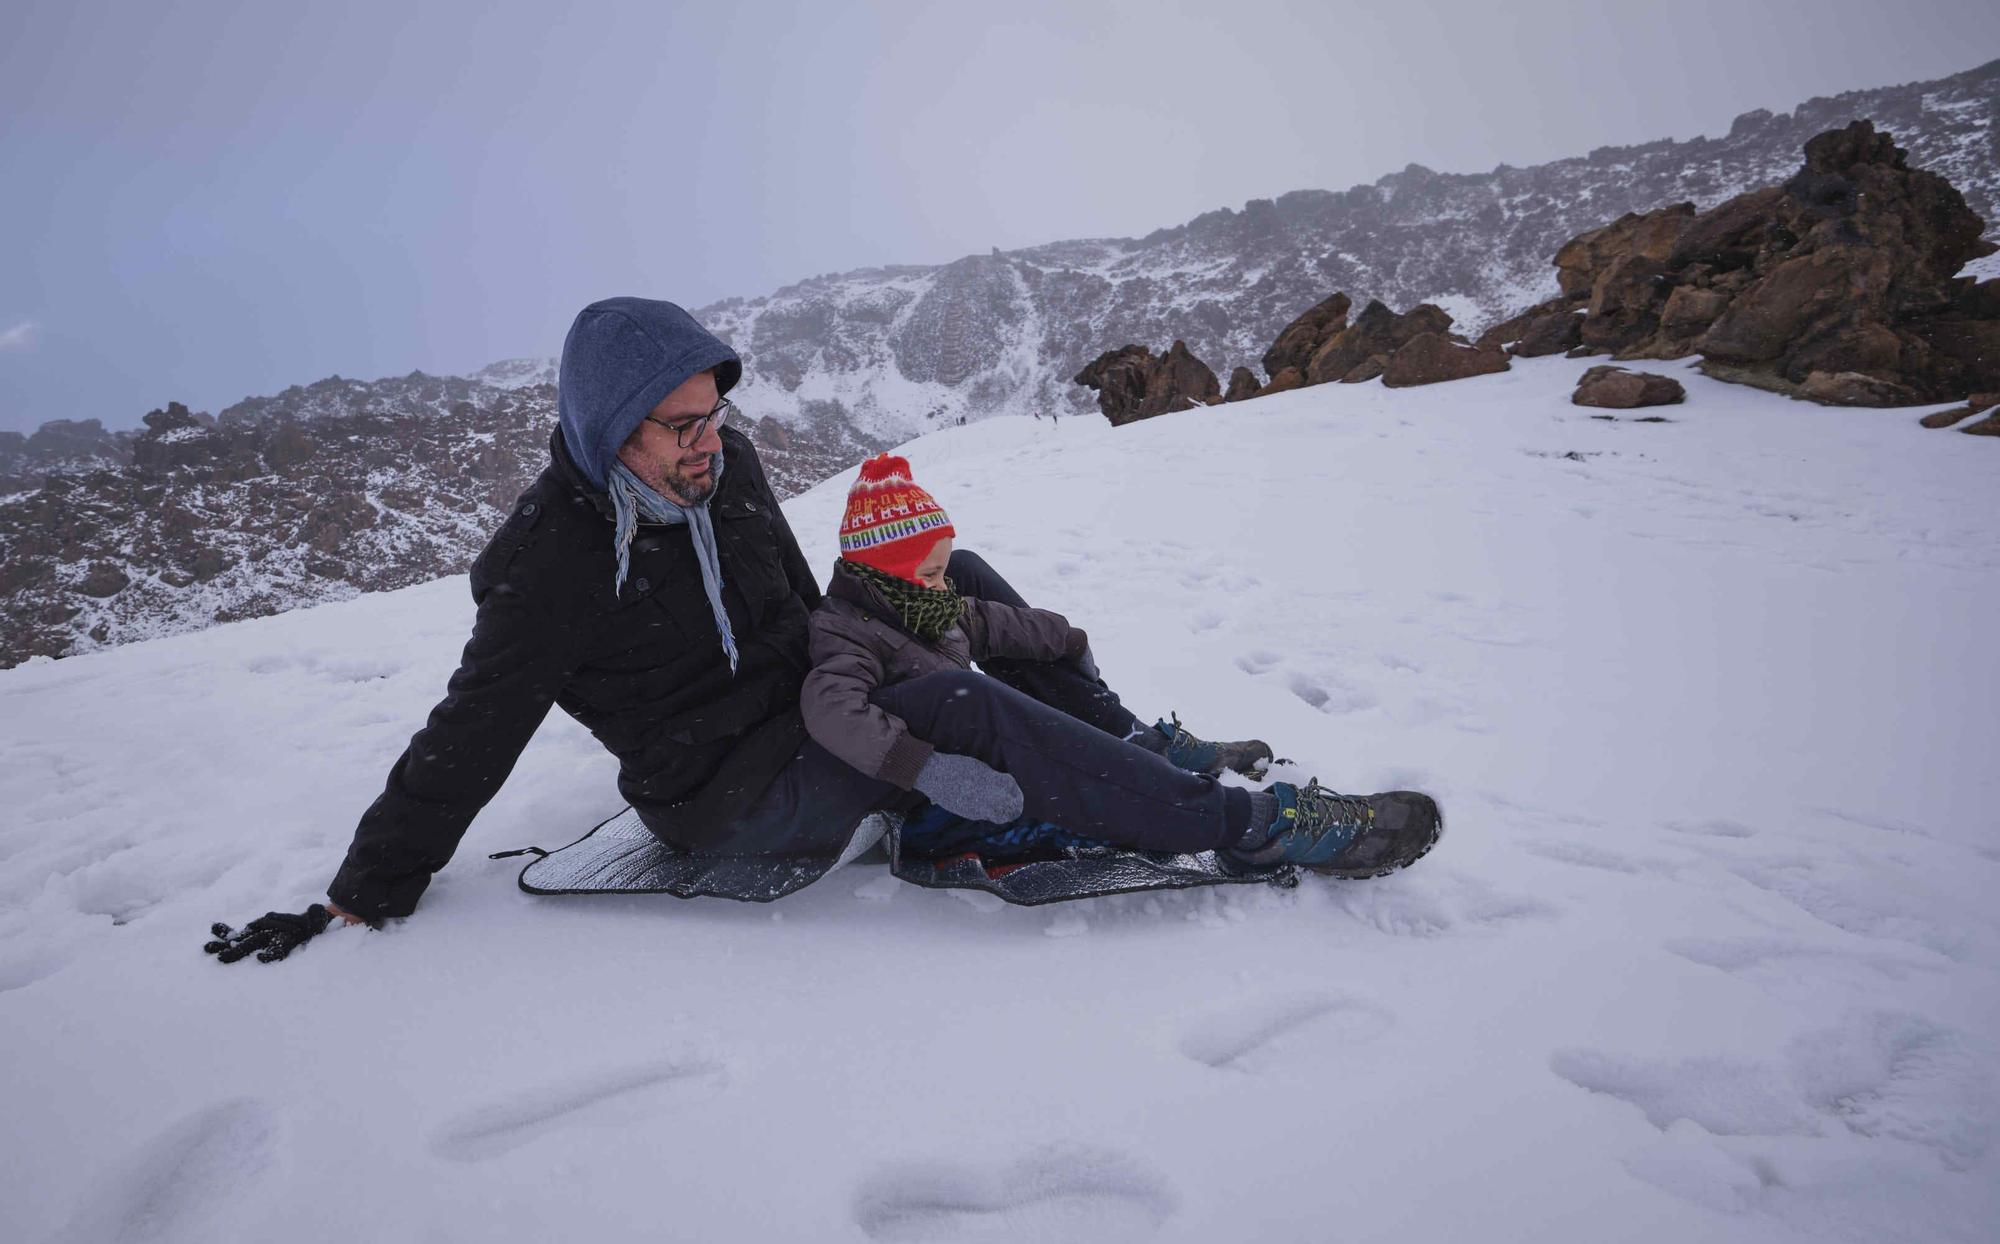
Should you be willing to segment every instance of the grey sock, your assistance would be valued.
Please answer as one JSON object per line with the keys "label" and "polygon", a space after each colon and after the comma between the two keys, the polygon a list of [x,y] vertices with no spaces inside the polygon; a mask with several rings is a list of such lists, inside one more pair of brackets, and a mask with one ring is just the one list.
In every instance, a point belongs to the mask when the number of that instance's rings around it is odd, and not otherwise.
{"label": "grey sock", "polygon": [[1251,813],[1249,827],[1231,849],[1241,852],[1251,852],[1267,845],[1272,836],[1272,829],[1278,813],[1277,797],[1268,790],[1250,791]]}
{"label": "grey sock", "polygon": [[1156,754],[1164,754],[1172,740],[1155,726],[1141,725],[1124,740]]}

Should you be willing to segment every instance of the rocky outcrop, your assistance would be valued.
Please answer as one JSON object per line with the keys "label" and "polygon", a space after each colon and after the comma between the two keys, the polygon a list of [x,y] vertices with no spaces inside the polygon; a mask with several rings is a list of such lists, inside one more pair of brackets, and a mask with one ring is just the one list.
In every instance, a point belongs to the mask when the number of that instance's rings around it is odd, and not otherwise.
{"label": "rocky outcrop", "polygon": [[1371,300],[1354,321],[1321,345],[1302,370],[1308,385],[1339,381],[1354,383],[1380,376],[1392,355],[1412,340],[1424,334],[1447,335],[1453,318],[1436,305],[1422,304],[1399,316],[1379,300]]}
{"label": "rocky outcrop", "polygon": [[[1535,166],[1443,173],[1411,165],[1369,184],[1333,191],[1305,189],[1218,209],[1138,238],[1065,240],[932,267],[888,267],[818,275],[762,296],[715,303],[696,314],[746,355],[743,408],[792,422],[807,402],[836,395],[866,431],[895,441],[920,433],[933,406],[946,418],[1049,413],[1053,399],[1070,412],[1096,408],[1095,395],[1067,383],[1098,353],[1119,343],[1183,341],[1222,378],[1244,365],[1273,380],[1297,359],[1260,361],[1287,329],[1338,289],[1352,297],[1349,322],[1371,297],[1399,310],[1431,302],[1451,310],[1455,330],[1476,335],[1490,323],[1561,292],[1549,260],[1567,241],[1625,215],[1690,202],[1698,214],[1791,175],[1807,138],[1866,116],[1911,150],[1911,164],[1947,176],[1988,219],[2000,219],[2000,166],[1993,138],[2000,101],[2000,61],[1941,81],[1848,93],[1744,117],[1718,135],[1603,148]],[[1673,313],[1699,317],[1704,308],[1684,301]]]}
{"label": "rocky outcrop", "polygon": [[1100,410],[1115,427],[1198,405],[1211,405],[1220,400],[1222,391],[1213,371],[1189,352],[1184,342],[1177,340],[1164,356],[1155,357],[1149,349],[1132,343],[1099,356],[1074,377],[1074,383],[1097,391]]}
{"label": "rocky outcrop", "polygon": [[1685,399],[1685,390],[1678,380],[1653,373],[1639,372],[1607,365],[1589,368],[1580,379],[1571,399],[1573,404],[1601,408],[1624,409],[1682,403]]}
{"label": "rocky outcrop", "polygon": [[[421,582],[464,571],[516,497],[544,467],[555,418],[555,388],[545,383],[497,384],[418,375],[376,382],[325,381],[240,405],[219,421],[174,402],[145,416],[145,429],[119,442],[94,424],[57,426],[21,440],[49,451],[36,461],[85,462],[84,469],[41,471],[11,496],[0,496],[0,667],[37,655],[61,655]],[[796,426],[751,419],[744,424],[780,497],[793,495],[883,446],[854,438],[849,422],[833,413]],[[538,375],[532,368],[514,368],[509,381]],[[119,447],[122,461],[101,452],[106,443]]]}
{"label": "rocky outcrop", "polygon": [[1267,376],[1275,377],[1287,368],[1297,368],[1303,374],[1314,355],[1346,327],[1351,300],[1345,292],[1337,292],[1315,305],[1285,327],[1262,357],[1261,362]]}
{"label": "rocky outcrop", "polygon": [[1567,297],[1559,296],[1498,324],[1482,333],[1475,343],[1482,349],[1504,348],[1512,356],[1529,358],[1564,353],[1580,346],[1583,309],[1573,304]]}
{"label": "rocky outcrop", "polygon": [[[1495,347],[1473,347],[1449,332],[1452,317],[1436,305],[1422,304],[1400,315],[1373,299],[1351,323],[1346,320],[1351,299],[1338,291],[1289,324],[1263,356],[1266,367],[1273,367],[1269,383],[1259,386],[1248,367],[1235,368],[1224,401],[1231,402],[1328,382],[1359,383],[1379,377],[1390,387],[1422,385],[1507,370],[1507,354]],[[1220,391],[1212,372],[1177,341],[1167,356],[1156,360],[1146,348],[1131,344],[1100,356],[1075,377],[1075,383],[1098,390],[1101,409],[1114,425],[1215,401]]]}
{"label": "rocky outcrop", "polygon": [[[1963,407],[1936,412],[1923,416],[1920,421],[1921,426],[1933,429],[1951,427],[1982,413],[1991,412],[1996,418],[2000,418],[2000,393],[1979,393],[1971,396]],[[1990,418],[1981,422],[1993,422]]]}
{"label": "rocky outcrop", "polygon": [[1689,202],[1626,216],[1575,238],[1554,256],[1564,297],[1502,326],[1525,342],[1533,325],[1536,350],[1555,344],[1558,316],[1581,308],[1580,344],[1622,360],[1702,356],[1708,374],[1831,405],[1888,406],[1942,401],[2000,387],[2000,282],[1958,277],[1965,264],[1996,250],[1981,238],[1985,225],[1945,177],[1910,166],[1905,151],[1864,119],[1808,140],[1803,165],[1785,183],[1748,192],[1700,213]]}
{"label": "rocky outcrop", "polygon": [[1507,355],[1499,349],[1483,349],[1459,343],[1440,333],[1424,333],[1413,338],[1397,350],[1384,367],[1381,377],[1384,387],[1406,387],[1430,384],[1505,371],[1509,369]]}
{"label": "rocky outcrop", "polygon": [[1307,383],[1303,371],[1296,367],[1287,367],[1271,378],[1270,382],[1259,390],[1255,396],[1261,396],[1284,392],[1304,387]]}
{"label": "rocky outcrop", "polygon": [[109,432],[98,419],[45,421],[33,434],[0,431],[0,496],[38,487],[52,474],[83,475],[95,470],[114,470],[129,464],[137,431]]}

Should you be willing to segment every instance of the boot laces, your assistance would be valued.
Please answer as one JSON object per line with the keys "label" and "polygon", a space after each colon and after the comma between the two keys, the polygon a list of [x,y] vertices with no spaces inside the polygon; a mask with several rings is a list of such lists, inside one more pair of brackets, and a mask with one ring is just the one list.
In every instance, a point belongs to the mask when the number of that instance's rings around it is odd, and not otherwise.
{"label": "boot laces", "polygon": [[1316,779],[1311,779],[1297,791],[1296,806],[1299,820],[1314,824],[1313,833],[1316,838],[1334,829],[1343,828],[1359,831],[1369,824],[1373,816],[1372,808],[1365,797],[1342,794],[1320,785]]}

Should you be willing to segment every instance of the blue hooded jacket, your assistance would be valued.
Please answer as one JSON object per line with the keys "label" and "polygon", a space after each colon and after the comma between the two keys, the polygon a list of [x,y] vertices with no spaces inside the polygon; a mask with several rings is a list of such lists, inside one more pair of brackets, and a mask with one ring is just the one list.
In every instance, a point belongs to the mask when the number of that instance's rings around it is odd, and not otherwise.
{"label": "blue hooded jacket", "polygon": [[713,369],[719,394],[726,394],[741,378],[742,364],[735,351],[701,326],[681,307],[670,302],[617,296],[590,304],[579,313],[565,340],[560,366],[558,399],[561,431],[571,458],[596,489],[606,489],[608,471],[623,443],[664,397],[697,373]]}

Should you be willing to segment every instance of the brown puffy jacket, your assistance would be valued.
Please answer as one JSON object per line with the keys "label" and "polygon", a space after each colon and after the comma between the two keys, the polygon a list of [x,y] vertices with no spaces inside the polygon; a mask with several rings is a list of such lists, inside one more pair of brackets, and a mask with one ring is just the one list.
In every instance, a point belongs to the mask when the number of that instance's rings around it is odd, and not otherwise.
{"label": "brown puffy jacket", "polygon": [[912,734],[904,721],[870,702],[874,689],[938,672],[968,669],[972,661],[996,658],[1051,662],[1083,651],[1087,636],[1057,613],[966,597],[964,618],[933,645],[922,642],[902,626],[894,609],[880,591],[837,561],[825,597],[810,617],[811,670],[799,695],[807,732],[824,747],[857,770],[907,790],[934,749],[930,743]]}

